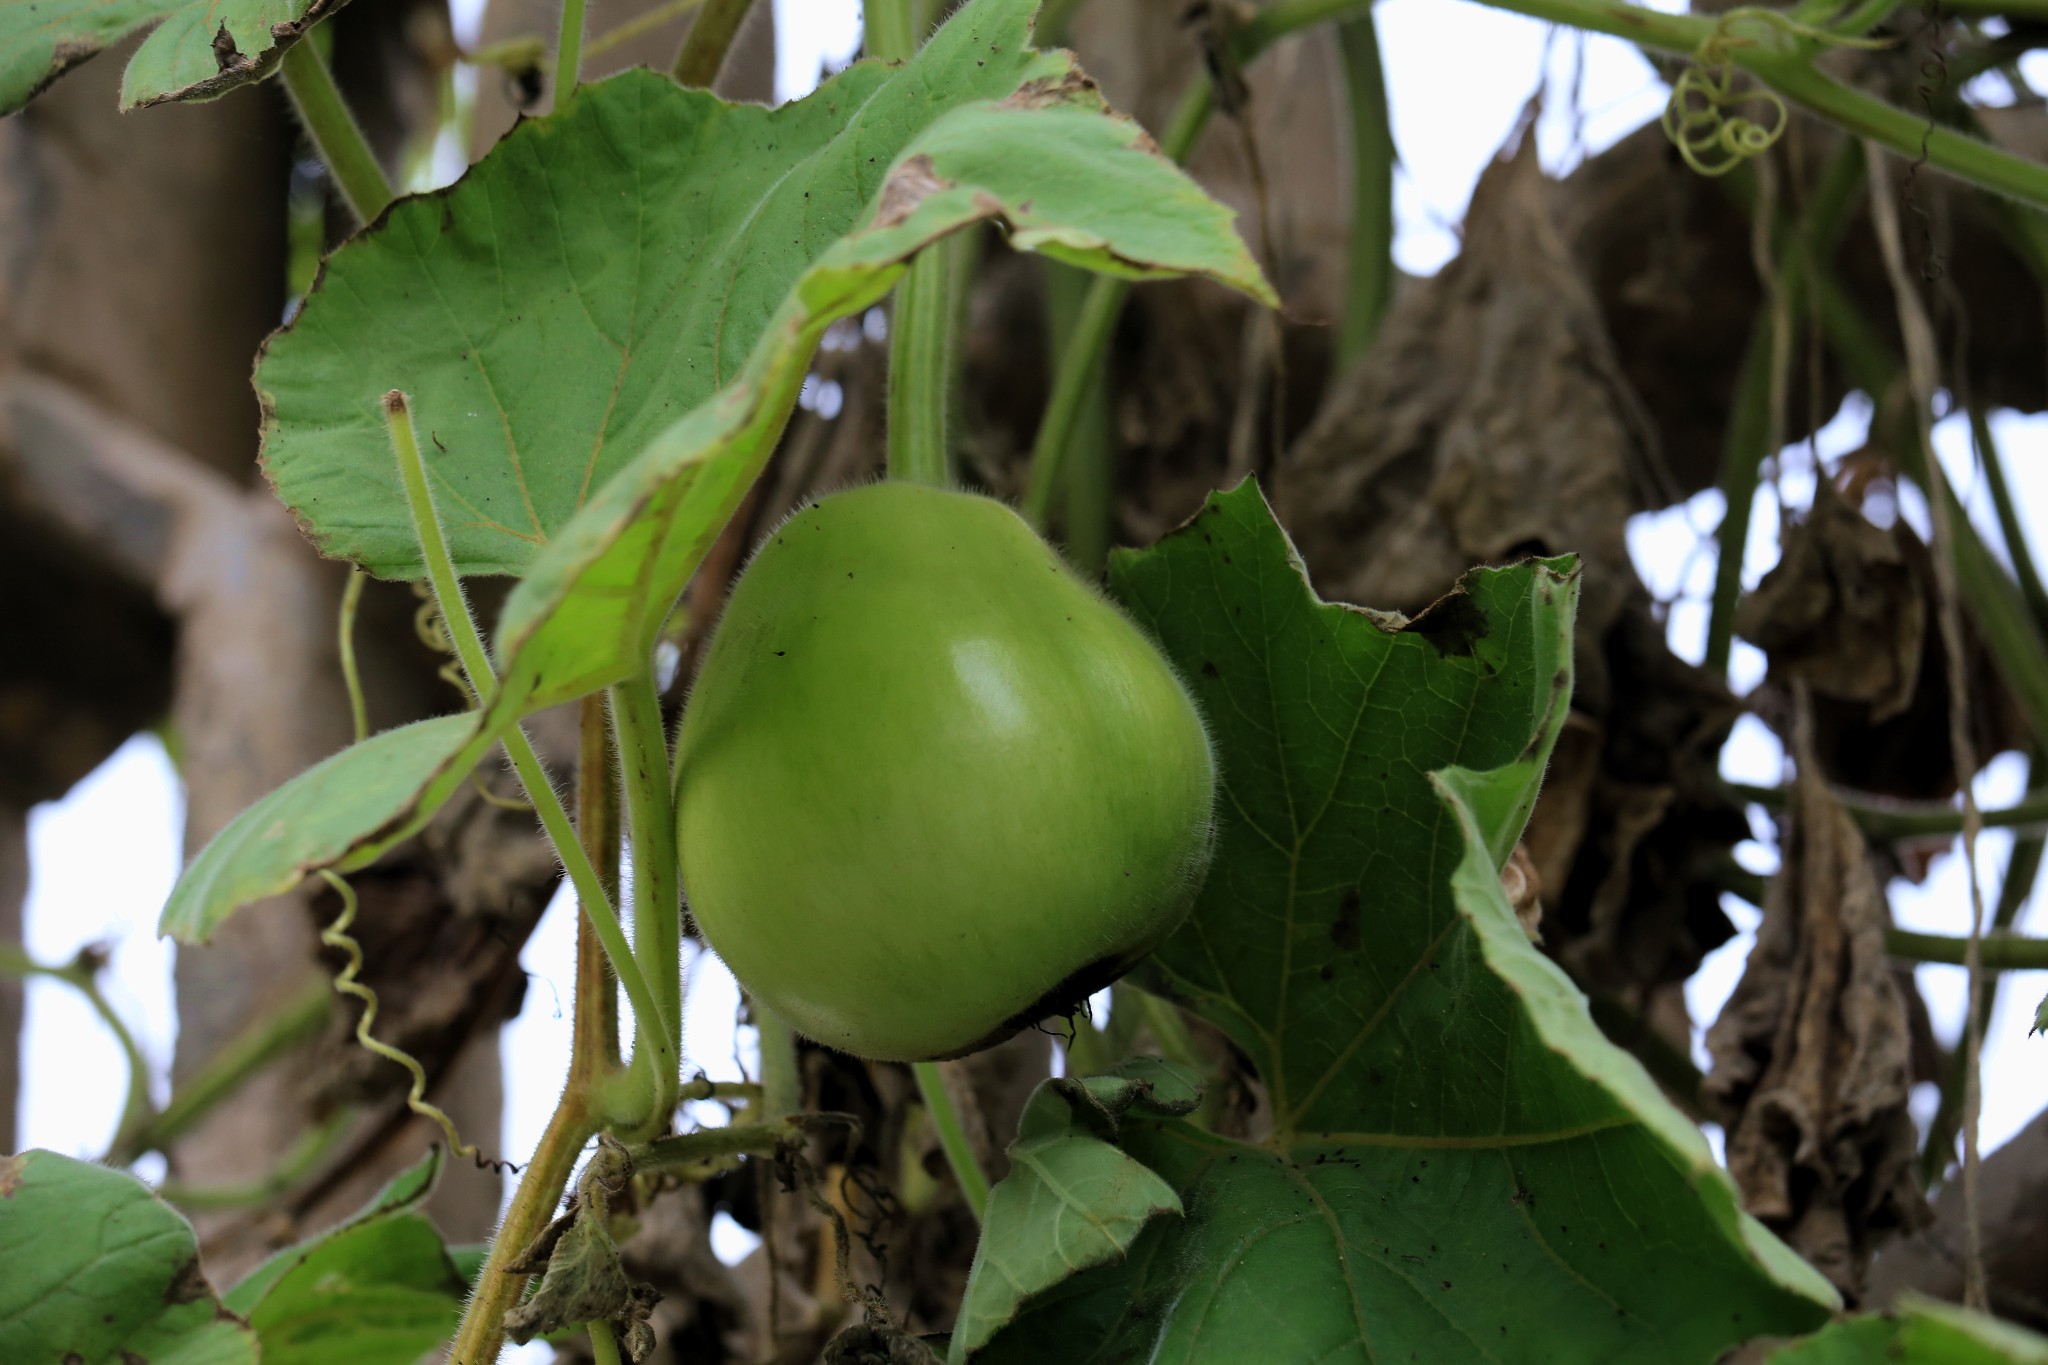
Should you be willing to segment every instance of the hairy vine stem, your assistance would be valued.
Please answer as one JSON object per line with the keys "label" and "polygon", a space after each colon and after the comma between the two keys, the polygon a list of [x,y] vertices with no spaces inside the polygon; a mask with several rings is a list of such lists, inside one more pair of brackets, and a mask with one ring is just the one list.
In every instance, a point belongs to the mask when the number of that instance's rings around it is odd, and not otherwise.
{"label": "hairy vine stem", "polygon": [[361,223],[373,221],[395,198],[392,187],[342,95],[327,64],[316,46],[317,30],[289,46],[281,62],[281,77],[293,104],[340,193]]}
{"label": "hairy vine stem", "polygon": [[[494,1365],[503,1346],[505,1313],[518,1303],[528,1275],[513,1269],[550,1221],[586,1142],[606,1124],[599,1108],[618,1073],[617,990],[590,917],[579,917],[577,927],[570,1069],[555,1110],[496,1233],[451,1348],[450,1365]],[[584,701],[578,760],[578,798],[583,853],[588,861],[607,868],[615,882],[617,848],[616,801],[602,701],[595,696]]]}

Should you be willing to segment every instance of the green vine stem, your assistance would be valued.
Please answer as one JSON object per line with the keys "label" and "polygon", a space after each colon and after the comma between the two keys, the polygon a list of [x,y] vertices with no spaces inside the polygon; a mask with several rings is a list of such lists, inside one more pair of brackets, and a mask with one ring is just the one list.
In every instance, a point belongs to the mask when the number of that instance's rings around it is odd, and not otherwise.
{"label": "green vine stem", "polygon": [[737,33],[749,10],[751,0],[705,0],[701,10],[685,35],[672,69],[673,77],[684,86],[709,89],[715,82]]}
{"label": "green vine stem", "polygon": [[[580,1083],[573,1063],[571,1076],[493,1241],[449,1353],[450,1365],[495,1365],[504,1343],[504,1314],[518,1302],[528,1276],[507,1269],[535,1240],[548,1223],[585,1143],[598,1130],[587,1106],[588,1083]],[[579,922],[578,1023],[584,1020],[583,999],[611,989],[611,982],[602,970],[602,955],[585,922]],[[581,969],[585,959],[595,959],[599,966],[595,988]]]}
{"label": "green vine stem", "polygon": [[[1891,928],[1886,933],[1886,948],[1891,955],[1913,961],[1951,965],[1966,965],[1969,941],[1966,937],[1927,934]],[[1980,940],[1981,961],[1985,970],[2048,970],[2048,940],[2024,937],[2008,933],[1991,933]]]}
{"label": "green vine stem", "polygon": [[[1105,376],[1097,373],[1086,384],[1068,445],[1064,534],[1066,552],[1071,562],[1092,579],[1103,572],[1114,533],[1114,438]],[[1066,350],[1074,344],[1074,331],[1093,279],[1082,269],[1046,260],[1045,265],[1052,368],[1056,373]]]}
{"label": "green vine stem", "polygon": [[924,1103],[930,1115],[940,1143],[964,1198],[978,1223],[983,1220],[989,1196],[989,1183],[977,1159],[938,1063],[926,1061],[911,1064]]}
{"label": "green vine stem", "polygon": [[891,327],[888,383],[887,460],[890,477],[942,487],[950,483],[950,454],[947,429],[952,390],[954,354],[953,259],[960,239],[955,235],[920,251],[897,286],[890,318]]}
{"label": "green vine stem", "polygon": [[289,1193],[339,1147],[357,1116],[357,1111],[344,1110],[302,1133],[280,1161],[260,1179],[237,1185],[188,1185],[168,1179],[155,1190],[159,1196],[187,1211],[222,1211],[252,1208],[269,1203]]}
{"label": "green vine stem", "polygon": [[586,14],[586,0],[563,0],[562,12],[556,56],[556,66],[552,105],[555,110],[561,109],[579,84]]}
{"label": "green vine stem", "polygon": [[706,1168],[724,1167],[743,1155],[772,1155],[782,1143],[796,1135],[799,1129],[784,1120],[703,1129],[686,1134],[659,1138],[630,1150],[636,1172],[673,1171],[691,1174]]}
{"label": "green vine stem", "polygon": [[[1868,838],[1879,841],[1954,835],[1962,831],[1962,812],[1952,805],[1882,801],[1840,792],[1834,793]],[[2012,806],[1982,812],[1981,819],[1984,828],[2048,829],[2048,788],[2030,792]],[[1757,803],[1775,811],[1784,808],[1788,793],[1782,788],[1729,782],[1726,789],[1740,801]]]}
{"label": "green vine stem", "polygon": [[[947,423],[953,406],[956,342],[955,287],[964,248],[961,236],[956,234],[919,252],[895,289],[890,316],[890,347],[887,404],[887,465],[890,478],[943,487],[952,482]],[[862,6],[867,54],[891,62],[907,61],[919,46],[919,26],[910,0],[870,0]]]}
{"label": "green vine stem", "polygon": [[589,1338],[595,1365],[621,1365],[620,1351],[609,1323],[602,1321],[594,1320],[584,1325]]}
{"label": "green vine stem", "polygon": [[[667,1055],[680,1056],[682,1007],[680,941],[681,910],[674,814],[669,784],[669,757],[660,705],[650,669],[612,690],[610,712],[623,776],[634,872],[633,899],[636,958],[649,975],[649,985],[660,1012],[656,1020],[640,1020],[644,1048],[647,1025],[657,1023],[667,1031],[662,1040]],[[676,1107],[679,1076],[673,1065],[656,1073],[650,1121],[665,1127]]]}
{"label": "green vine stem", "polygon": [[65,983],[81,994],[113,1035],[123,1055],[129,1076],[124,1105],[111,1146],[116,1152],[133,1145],[131,1135],[145,1131],[157,1114],[149,1098],[147,1064],[130,1030],[99,988],[98,974],[105,964],[101,952],[91,948],[82,949],[70,962],[59,966],[39,962],[17,945],[0,943],[0,975],[17,978],[42,977]]}
{"label": "green vine stem", "polygon": [[390,184],[334,80],[333,75],[316,44],[317,33],[308,35],[287,48],[281,63],[282,79],[292,102],[340,193],[360,222],[367,223],[375,219],[395,198]]}
{"label": "green vine stem", "polygon": [[863,0],[862,18],[865,31],[863,42],[867,55],[884,61],[899,62],[907,60],[915,51],[919,42],[910,0]]}
{"label": "green vine stem", "polygon": [[[512,1270],[550,1221],[584,1145],[604,1124],[592,1106],[617,1073],[617,989],[592,918],[578,918],[570,1067],[559,1101],[489,1249],[449,1354],[450,1365],[494,1365],[504,1344],[504,1316],[521,1298],[528,1276]],[[586,820],[581,848],[588,860],[599,860],[617,847],[616,821],[605,813],[616,809],[602,705],[594,697],[584,702],[578,758],[578,805]]]}
{"label": "green vine stem", "polygon": [[1337,26],[1338,49],[1348,94],[1352,137],[1352,206],[1347,293],[1337,339],[1337,365],[1345,369],[1368,350],[1392,301],[1395,277],[1391,250],[1394,236],[1393,189],[1396,152],[1393,144],[1383,68],[1374,15],[1370,12]]}
{"label": "green vine stem", "polygon": [[764,1122],[775,1122],[802,1111],[803,1103],[801,1076],[798,1065],[797,1038],[788,1022],[756,998],[751,1003],[752,1018],[756,1027],[760,1058],[759,1081],[761,1096],[758,1113]]}
{"label": "green vine stem", "polygon": [[355,626],[367,573],[359,568],[352,568],[345,586],[339,614],[337,650],[342,674],[350,705],[354,742],[361,743],[368,737],[369,729],[365,696],[362,687],[355,648]]}
{"label": "green vine stem", "polygon": [[165,1150],[267,1065],[323,1030],[332,1011],[332,992],[327,979],[316,976],[274,1010],[255,1019],[209,1058],[203,1067],[174,1091],[168,1104],[144,1127],[117,1140],[107,1159],[111,1164],[126,1164],[149,1150]]}
{"label": "green vine stem", "polygon": [[[513,724],[503,736],[503,745],[576,892],[577,897],[639,1018],[646,1023],[656,1074],[674,1074],[680,1069],[676,1052],[666,1041],[672,1033],[631,950],[610,899],[538,757],[520,726]],[[455,571],[433,502],[406,395],[394,389],[384,397],[384,408],[396,460],[434,595],[473,692],[488,697],[497,680]]]}
{"label": "green vine stem", "polygon": [[2013,564],[2017,583],[2038,628],[2048,631],[2048,594],[2032,555],[2030,543],[2020,520],[2006,475],[2005,465],[1990,424],[1988,412],[1980,405],[1972,405],[1968,416],[1979,465],[1983,470],[2009,560]]}
{"label": "green vine stem", "polygon": [[670,3],[658,5],[608,29],[586,42],[584,52],[586,60],[593,60],[608,51],[676,20],[700,8],[705,0],[670,0]]}

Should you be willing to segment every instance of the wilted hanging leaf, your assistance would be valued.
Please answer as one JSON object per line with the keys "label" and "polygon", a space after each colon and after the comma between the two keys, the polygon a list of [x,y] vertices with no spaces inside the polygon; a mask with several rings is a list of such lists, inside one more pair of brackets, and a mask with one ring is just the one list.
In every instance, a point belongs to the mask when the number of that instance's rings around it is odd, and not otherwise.
{"label": "wilted hanging leaf", "polygon": [[1740,984],[1707,1038],[1714,1065],[1706,1090],[1727,1112],[1728,1164],[1750,1212],[1774,1228],[1851,1298],[1859,1292],[1877,1236],[1893,1228],[1915,1226],[1928,1216],[1915,1173],[1916,1131],[1908,1112],[1911,1041],[1904,999],[1883,946],[1889,915],[1861,833],[1826,784],[1802,741],[1798,775],[1782,825],[1783,865],[1768,891],[1764,921]]}
{"label": "wilted hanging leaf", "polygon": [[[1820,769],[1836,781],[1861,790],[1912,800],[1944,800],[1955,793],[1955,762],[1950,748],[1948,675],[1940,632],[1931,628],[1935,601],[1931,553],[1903,520],[1881,530],[1827,480],[1820,481],[1807,516],[1787,530],[1780,562],[1742,604],[1735,621],[1737,632],[1766,651],[1771,672],[1757,700],[1765,719],[1787,733],[1793,684],[1804,683],[1811,693],[1815,753]],[[1973,683],[1968,705],[1977,753],[1987,755],[2012,747],[2025,735],[2013,703],[1971,622],[1965,621],[1967,672]]]}
{"label": "wilted hanging leaf", "polygon": [[1887,531],[1869,522],[1824,479],[1818,483],[1811,510],[1785,534],[1780,561],[1740,606],[1735,629],[1766,652],[1774,672],[1805,683],[1818,696],[1867,704],[1869,721],[1881,722],[1899,715],[1910,704],[1920,677],[1927,619],[1923,585],[1904,548],[1912,533],[1900,522]]}

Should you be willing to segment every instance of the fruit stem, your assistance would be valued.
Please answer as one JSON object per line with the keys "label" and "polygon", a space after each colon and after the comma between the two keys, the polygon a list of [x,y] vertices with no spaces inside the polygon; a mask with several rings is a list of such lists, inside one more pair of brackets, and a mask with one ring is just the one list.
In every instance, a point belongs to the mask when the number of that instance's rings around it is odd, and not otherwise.
{"label": "fruit stem", "polygon": [[[947,425],[954,381],[955,329],[954,286],[961,240],[957,234],[920,251],[896,287],[890,318],[890,346],[887,427],[887,467],[890,478],[942,487],[951,483]],[[918,47],[918,33],[909,0],[871,0],[863,6],[867,55],[889,61],[908,62]]]}
{"label": "fruit stem", "polygon": [[989,1193],[988,1181],[977,1160],[939,1064],[929,1061],[913,1063],[912,1069],[940,1142],[963,1195],[978,1222],[983,1220]]}
{"label": "fruit stem", "polygon": [[619,1349],[609,1324],[603,1321],[594,1320],[585,1324],[595,1365],[622,1365]]}
{"label": "fruit stem", "polygon": [[[580,904],[640,1019],[651,1023],[643,1035],[652,1043],[657,1076],[678,1071],[676,1051],[666,1042],[671,1033],[631,951],[611,901],[544,768],[519,724],[512,724],[501,740],[520,780],[573,885]],[[474,694],[487,699],[497,682],[453,565],[419,451],[407,396],[394,389],[383,400],[389,434],[433,593]]]}
{"label": "fruit stem", "polygon": [[316,47],[317,31],[288,46],[281,63],[282,81],[338,191],[360,222],[367,223],[376,218],[395,198],[392,187],[337,86],[324,58]]}
{"label": "fruit stem", "polygon": [[759,1076],[761,1092],[757,1113],[763,1123],[776,1123],[802,1110],[802,1085],[797,1060],[797,1038],[787,1020],[755,998],[751,1001],[753,1018],[757,1031],[760,1054]]}
{"label": "fruit stem", "polygon": [[[660,1013],[657,1021],[640,1020],[643,1040],[649,1024],[657,1022],[668,1031],[662,1039],[668,1056],[679,1056],[681,1015],[680,906],[674,813],[668,784],[669,766],[665,732],[651,670],[646,670],[611,690],[610,709],[623,774],[634,877],[633,893],[636,957],[648,976]],[[653,1118],[663,1125],[676,1107],[679,1078],[677,1067],[670,1066],[655,1075]]]}
{"label": "fruit stem", "polygon": [[887,465],[890,478],[943,487],[950,483],[947,419],[951,400],[954,349],[953,264],[961,239],[955,236],[928,247],[917,255],[895,290],[889,368]]}

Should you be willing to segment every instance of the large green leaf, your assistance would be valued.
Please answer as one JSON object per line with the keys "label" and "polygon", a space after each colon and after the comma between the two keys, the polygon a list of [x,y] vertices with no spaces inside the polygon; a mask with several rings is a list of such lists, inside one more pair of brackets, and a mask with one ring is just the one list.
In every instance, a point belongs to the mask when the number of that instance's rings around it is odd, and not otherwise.
{"label": "large green leaf", "polygon": [[802,101],[775,110],[727,103],[640,71],[580,89],[561,114],[523,124],[450,191],[399,203],[383,222],[336,253],[296,323],[271,341],[256,378],[265,407],[265,467],[320,547],[386,576],[418,577],[419,553],[381,424],[380,395],[395,387],[412,394],[440,512],[461,572],[525,574],[500,626],[498,655],[519,665],[507,691],[529,706],[599,687],[631,666],[770,451],[825,326],[882,298],[916,249],[975,220],[1000,219],[1014,244],[1121,274],[1202,273],[1271,299],[1225,210],[1161,157],[1136,125],[1110,115],[1066,55],[1029,48],[1033,0],[977,0],[954,15],[906,67],[860,62]]}
{"label": "large green leaf", "polygon": [[1112,587],[1179,666],[1211,722],[1223,781],[1216,862],[1192,915],[1148,967],[1151,980],[1226,1030],[1258,1066],[1273,1107],[1274,1133],[1253,1147],[1178,1123],[1127,1122],[1122,1145],[1176,1188],[1188,1216],[1151,1222],[1120,1265],[1085,1272],[1051,1291],[977,1359],[1220,1365],[1248,1360],[1706,1362],[1749,1335],[1811,1330],[1835,1302],[1827,1283],[1745,1214],[1697,1131],[1665,1102],[1636,1062],[1604,1041],[1566,977],[1527,941],[1499,885],[1500,858],[1514,843],[1567,701],[1575,581],[1569,560],[1473,571],[1454,595],[1409,623],[1319,601],[1256,488],[1212,496],[1197,519],[1150,551],[1116,558]]}
{"label": "large green leaf", "polygon": [[1012,1320],[1027,1301],[1084,1269],[1122,1258],[1147,1221],[1161,1214],[1183,1212],[1180,1200],[1164,1179],[1113,1145],[1122,1116],[1131,1111],[1173,1116],[1190,1112],[1199,1101],[1200,1085],[1193,1076],[1158,1059],[1132,1059],[1110,1075],[1047,1080],[1036,1089],[1019,1120],[1018,1136],[1008,1149],[1011,1171],[991,1192],[974,1261],[951,1338],[949,1359],[959,1363]]}
{"label": "large green leaf", "polygon": [[233,1289],[226,1300],[231,1308],[244,1314],[260,1337],[264,1365],[410,1365],[454,1333],[468,1287],[435,1228],[418,1212],[440,1171],[441,1153],[437,1147],[422,1162],[395,1177],[370,1205],[343,1224],[306,1243],[277,1254]]}
{"label": "large green leaf", "polygon": [[208,98],[269,74],[288,47],[347,0],[14,0],[0,5],[0,115],[18,109],[60,75],[136,30],[155,24],[157,28],[132,56],[123,80],[122,105],[130,109],[177,99]]}
{"label": "large green leaf", "polygon": [[160,919],[159,931],[187,942],[205,942],[223,920],[245,904],[289,891],[311,872],[325,867],[347,870],[366,865],[398,841],[411,836],[468,775],[493,741],[479,713],[461,713],[418,722],[376,735],[327,759],[251,805],[211,839],[178,881]]}
{"label": "large green leaf", "polygon": [[2048,1365],[2048,1340],[2011,1324],[1944,1303],[1909,1297],[1892,1315],[1855,1317],[1831,1325],[1810,1338],[1781,1347],[1768,1356],[1769,1365]]}
{"label": "large green leaf", "polygon": [[258,1358],[256,1339],[247,1326],[225,1308],[200,1269],[196,1236],[185,1219],[127,1173],[40,1150],[0,1158],[0,1360],[26,1365],[75,1361],[77,1365],[121,1365],[140,1360],[156,1365],[252,1365]]}

